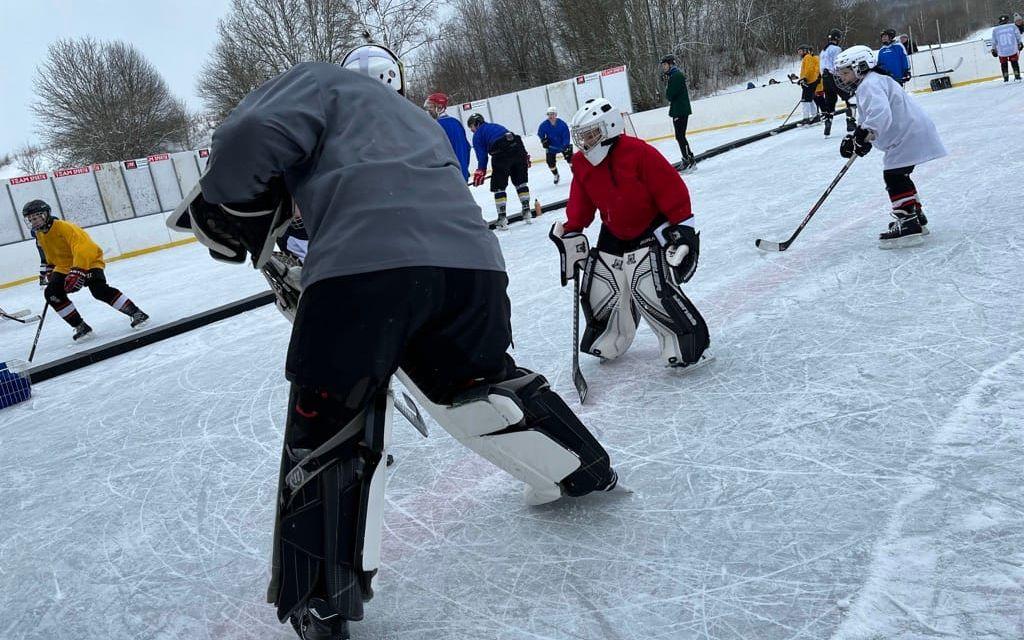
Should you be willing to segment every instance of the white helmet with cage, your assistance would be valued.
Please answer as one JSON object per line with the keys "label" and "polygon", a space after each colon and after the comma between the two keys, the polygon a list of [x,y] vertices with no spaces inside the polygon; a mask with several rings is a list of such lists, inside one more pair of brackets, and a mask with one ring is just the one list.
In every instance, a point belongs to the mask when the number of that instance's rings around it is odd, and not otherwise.
{"label": "white helmet with cage", "polygon": [[570,127],[573,141],[592,165],[597,166],[607,157],[612,140],[623,134],[625,125],[622,113],[605,98],[594,98],[587,101],[581,109],[573,116]]}
{"label": "white helmet with cage", "polygon": [[[835,63],[837,84],[845,91],[852,93],[868,72],[875,68],[877,61],[876,55],[872,49],[863,45],[855,45],[844,50],[837,55]],[[853,72],[853,81],[843,79],[843,70],[849,70]]]}
{"label": "white helmet with cage", "polygon": [[356,47],[349,51],[340,63],[342,67],[379,80],[383,83],[397,91],[401,95],[405,95],[404,65],[395,53],[383,45],[369,44]]}

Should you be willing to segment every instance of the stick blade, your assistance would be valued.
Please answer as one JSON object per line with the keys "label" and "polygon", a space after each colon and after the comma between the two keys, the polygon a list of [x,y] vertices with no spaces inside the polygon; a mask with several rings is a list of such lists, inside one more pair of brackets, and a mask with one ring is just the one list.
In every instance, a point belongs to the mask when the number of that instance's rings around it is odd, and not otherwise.
{"label": "stick blade", "polygon": [[578,367],[573,371],[573,381],[580,398],[580,403],[584,404],[588,394],[589,388],[588,384]]}
{"label": "stick blade", "polygon": [[778,252],[785,251],[787,247],[785,244],[763,240],[764,239],[757,239],[755,244],[758,249],[768,252]]}

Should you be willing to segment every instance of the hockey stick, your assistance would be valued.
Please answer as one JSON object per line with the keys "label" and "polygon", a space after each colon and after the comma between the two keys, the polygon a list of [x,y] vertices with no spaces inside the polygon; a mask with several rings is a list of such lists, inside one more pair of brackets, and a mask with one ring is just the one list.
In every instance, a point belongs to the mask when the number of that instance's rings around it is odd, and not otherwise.
{"label": "hockey stick", "polygon": [[29,315],[29,310],[20,310],[12,313],[8,313],[0,309],[0,318],[14,321],[23,324],[28,324],[36,322],[40,320],[40,315]]}
{"label": "hockey stick", "polygon": [[799,108],[803,101],[798,101],[790,113],[785,119],[780,127],[784,127],[795,112]]}
{"label": "hockey stick", "polygon": [[766,251],[776,251],[781,252],[787,250],[827,198],[852,165],[858,156],[854,153],[849,159],[797,228],[790,237],[785,241],[780,243],[772,242],[761,239],[757,239],[755,243],[757,248]]}
{"label": "hockey stick", "polygon": [[580,268],[578,262],[574,267],[573,329],[572,360],[572,369],[573,381],[579,395],[581,404],[585,403],[589,388],[587,383],[580,369],[579,360],[579,323],[580,301]]}
{"label": "hockey stick", "polygon": [[37,331],[34,338],[28,360],[29,364],[32,362],[37,346],[37,345],[50,304],[49,306],[48,300],[45,305],[37,327]]}

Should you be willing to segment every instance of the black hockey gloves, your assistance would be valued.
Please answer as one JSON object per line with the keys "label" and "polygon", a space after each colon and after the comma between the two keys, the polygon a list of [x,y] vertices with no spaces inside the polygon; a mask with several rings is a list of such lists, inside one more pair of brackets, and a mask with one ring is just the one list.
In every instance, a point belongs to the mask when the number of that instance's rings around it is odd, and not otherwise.
{"label": "black hockey gloves", "polygon": [[688,282],[692,277],[698,264],[700,240],[699,234],[693,227],[683,224],[676,224],[659,227],[655,232],[655,237],[663,248],[666,261],[672,273],[673,278],[678,285]]}
{"label": "black hockey gloves", "polygon": [[870,131],[857,126],[852,134],[845,136],[840,145],[840,154],[843,158],[850,159],[855,152],[860,158],[866,155],[871,151],[873,146],[870,141],[874,138],[874,134]]}
{"label": "black hockey gloves", "polygon": [[589,239],[580,232],[564,232],[563,222],[557,222],[552,227],[549,233],[549,237],[559,250],[561,271],[560,276],[562,287],[575,278],[576,266],[586,260],[590,252]]}

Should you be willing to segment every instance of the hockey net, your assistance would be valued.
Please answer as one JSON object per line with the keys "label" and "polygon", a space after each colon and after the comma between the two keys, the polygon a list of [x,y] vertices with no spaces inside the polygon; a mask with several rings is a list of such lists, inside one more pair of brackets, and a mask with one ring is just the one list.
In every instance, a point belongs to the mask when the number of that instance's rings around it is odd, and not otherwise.
{"label": "hockey net", "polygon": [[10,360],[0,363],[0,409],[25,401],[31,396],[31,385],[27,371],[28,363],[21,360]]}

